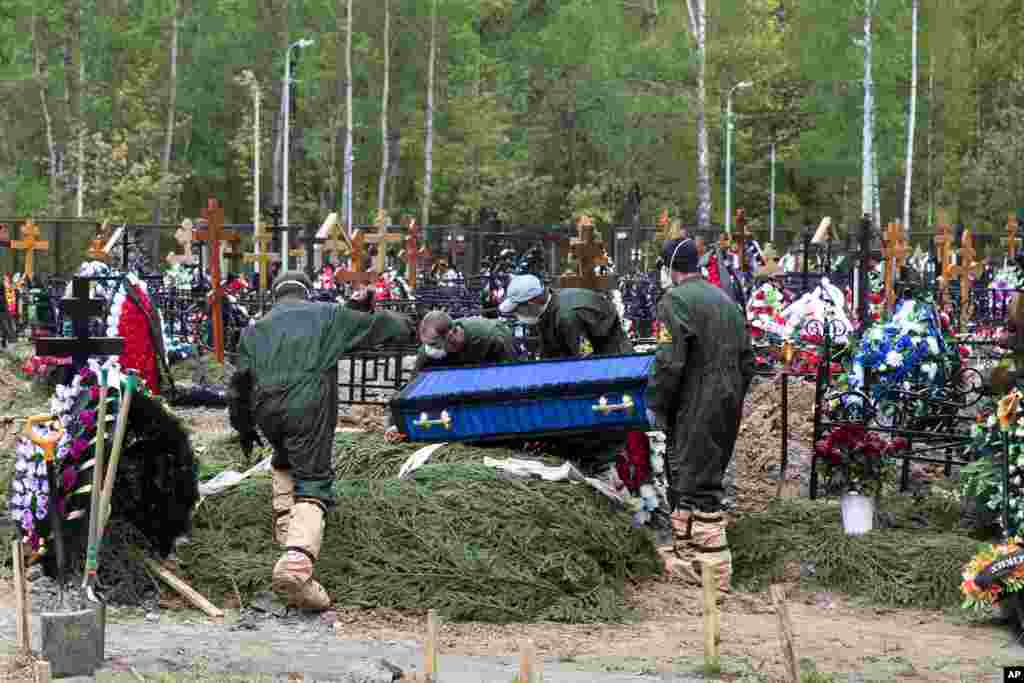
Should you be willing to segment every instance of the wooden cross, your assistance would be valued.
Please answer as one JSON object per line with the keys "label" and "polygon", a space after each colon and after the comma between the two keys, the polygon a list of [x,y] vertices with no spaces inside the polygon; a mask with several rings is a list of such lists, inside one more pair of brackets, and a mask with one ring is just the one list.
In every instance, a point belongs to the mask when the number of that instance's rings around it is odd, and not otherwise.
{"label": "wooden cross", "polygon": [[123,354],[124,339],[119,337],[89,337],[89,323],[92,318],[102,318],[106,311],[106,302],[102,299],[91,299],[91,281],[84,277],[74,277],[71,297],[61,299],[60,304],[62,312],[72,320],[73,337],[43,337],[34,340],[37,355],[44,356],[71,357],[74,371],[85,367],[90,356],[110,356]]}
{"label": "wooden cross", "polygon": [[951,265],[951,252],[954,245],[954,238],[951,226],[948,221],[945,211],[940,209],[936,212],[937,222],[937,231],[934,239],[938,263],[936,268],[940,285],[941,301],[944,303],[949,301],[948,288],[948,275],[947,270]]}
{"label": "wooden cross", "polygon": [[218,204],[217,199],[210,198],[206,209],[202,212],[207,224],[206,230],[193,231],[193,240],[207,243],[210,251],[210,261],[209,265],[212,282],[212,289],[210,297],[215,358],[222,364],[224,360],[224,336],[222,312],[222,300],[223,294],[220,267],[220,244],[233,235],[237,238],[237,232],[224,229],[224,211]]}
{"label": "wooden cross", "polygon": [[110,256],[104,249],[106,232],[108,223],[105,221],[98,230],[94,238],[90,243],[87,255],[94,260],[105,262],[109,260]]}
{"label": "wooden cross", "polygon": [[948,263],[943,273],[943,278],[947,284],[953,277],[960,277],[960,316],[961,332],[966,331],[972,313],[971,290],[971,275],[980,275],[984,266],[976,260],[977,254],[973,246],[973,239],[969,230],[965,230],[963,236],[957,264]]}
{"label": "wooden cross", "polygon": [[376,272],[380,274],[384,273],[386,269],[386,251],[388,243],[401,243],[404,239],[401,235],[393,234],[388,234],[387,230],[389,219],[384,210],[378,210],[375,225],[378,233],[371,235],[364,236],[367,243],[376,245],[377,251],[375,266]]}
{"label": "wooden cross", "polygon": [[329,254],[333,259],[340,260],[340,255],[351,254],[352,248],[352,243],[346,230],[335,220],[328,230],[327,239],[323,242],[323,246],[325,254]]}
{"label": "wooden cross", "polygon": [[1015,260],[1015,255],[1017,250],[1017,246],[1021,239],[1017,237],[1019,226],[1016,214],[1012,212],[1008,214],[1007,229],[1007,237],[1002,239],[1002,243],[1007,246],[1009,261]]}
{"label": "wooden cross", "polygon": [[268,231],[265,223],[259,221],[254,227],[254,243],[258,248],[258,253],[244,254],[244,261],[248,263],[258,263],[260,267],[259,287],[261,291],[267,291],[269,287],[269,264],[280,260],[280,256],[272,252],[273,235]]}
{"label": "wooden cross", "polygon": [[734,235],[738,249],[741,272],[745,273],[750,272],[749,265],[747,261],[746,245],[752,235],[746,230],[747,222],[744,209],[740,208],[736,210],[735,219],[736,230],[734,231]]}
{"label": "wooden cross", "polygon": [[415,218],[411,218],[408,228],[408,234],[406,238],[405,245],[404,258],[406,266],[406,280],[410,288],[415,290],[417,279],[418,262],[420,256],[418,244],[418,240],[420,232],[416,222]]}
{"label": "wooden cross", "polygon": [[375,281],[376,277],[373,273],[363,270],[364,260],[364,253],[366,237],[362,231],[357,230],[351,240],[351,266],[349,271],[344,271],[338,270],[335,275],[336,282],[346,282],[355,285],[367,285]]}
{"label": "wooden cross", "polygon": [[886,303],[886,311],[891,313],[895,304],[895,284],[898,271],[906,261],[908,254],[907,246],[903,240],[903,230],[899,223],[891,222],[887,227],[887,231],[885,235],[885,245],[882,253],[885,260],[885,267],[884,280]]}
{"label": "wooden cross", "polygon": [[596,266],[608,264],[608,259],[602,244],[594,239],[594,227],[592,219],[588,216],[582,215],[577,222],[579,237],[571,241],[571,248],[577,263],[577,273],[569,276],[563,276],[560,280],[560,286],[564,288],[578,287],[595,290],[610,290],[613,286],[612,277],[596,275]]}
{"label": "wooden cross", "polygon": [[34,251],[48,251],[49,242],[38,239],[40,235],[39,227],[30,219],[26,223],[22,231],[23,237],[21,240],[16,240],[11,242],[11,247],[16,250],[25,252],[24,274],[27,279],[31,279],[34,274]]}
{"label": "wooden cross", "polygon": [[190,264],[195,263],[195,258],[192,253],[193,235],[193,225],[192,220],[185,218],[175,233],[175,239],[182,249],[182,254],[169,253],[165,260],[171,265]]}

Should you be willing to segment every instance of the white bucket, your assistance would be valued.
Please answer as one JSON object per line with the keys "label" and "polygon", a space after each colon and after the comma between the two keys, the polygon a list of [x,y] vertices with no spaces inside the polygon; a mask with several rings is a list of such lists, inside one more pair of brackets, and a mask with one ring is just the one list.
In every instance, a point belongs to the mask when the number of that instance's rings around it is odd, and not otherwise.
{"label": "white bucket", "polygon": [[873,530],[874,512],[874,498],[854,492],[842,495],[840,499],[843,527],[847,535],[861,535]]}

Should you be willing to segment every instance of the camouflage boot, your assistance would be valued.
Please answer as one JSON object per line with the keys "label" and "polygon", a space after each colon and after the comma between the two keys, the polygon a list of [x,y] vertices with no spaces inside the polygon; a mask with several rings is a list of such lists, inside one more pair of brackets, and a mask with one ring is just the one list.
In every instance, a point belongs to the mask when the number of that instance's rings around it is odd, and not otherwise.
{"label": "camouflage boot", "polygon": [[694,553],[691,567],[699,583],[703,564],[710,563],[715,568],[719,591],[723,593],[731,593],[732,558],[726,535],[726,523],[722,512],[711,513],[695,512],[692,517],[691,547]]}
{"label": "camouflage boot", "polygon": [[283,470],[272,468],[272,487],[273,537],[280,546],[284,547],[287,541],[291,511],[294,504],[294,481],[289,470]]}
{"label": "camouflage boot", "polygon": [[694,579],[692,566],[693,554],[691,547],[691,541],[692,513],[688,510],[677,510],[671,514],[672,534],[672,544],[658,547],[657,550],[665,565],[665,574],[671,578],[679,578],[689,583]]}

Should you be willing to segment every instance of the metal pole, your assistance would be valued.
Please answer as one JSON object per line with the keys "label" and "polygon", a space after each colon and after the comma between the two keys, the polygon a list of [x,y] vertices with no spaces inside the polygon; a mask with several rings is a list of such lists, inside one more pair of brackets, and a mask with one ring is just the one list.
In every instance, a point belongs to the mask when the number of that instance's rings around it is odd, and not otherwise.
{"label": "metal pole", "polygon": [[[259,224],[260,218],[260,95],[258,90],[256,85],[253,90],[255,112],[254,110],[254,191],[253,202],[254,206],[253,221],[254,229]],[[258,240],[254,240],[255,252],[258,256],[260,252],[260,245]],[[255,273],[260,274],[260,264],[258,258],[255,263]]]}
{"label": "metal pole", "polygon": [[287,271],[289,267],[289,234],[287,228],[289,224],[288,210],[289,206],[289,164],[290,88],[290,62],[291,46],[286,53],[286,65],[284,89],[284,121],[283,166],[283,223],[285,227],[282,231],[281,245],[282,249],[281,258],[281,272]]}
{"label": "metal pole", "polygon": [[770,190],[770,237],[769,242],[774,244],[775,224],[775,206],[776,172],[775,165],[776,155],[775,142],[773,141],[771,145],[770,160],[771,171]]}
{"label": "metal pole", "polygon": [[727,233],[731,234],[731,162],[732,120],[732,102],[733,90],[730,90],[727,99],[726,130],[726,158],[725,201],[725,210],[724,223]]}

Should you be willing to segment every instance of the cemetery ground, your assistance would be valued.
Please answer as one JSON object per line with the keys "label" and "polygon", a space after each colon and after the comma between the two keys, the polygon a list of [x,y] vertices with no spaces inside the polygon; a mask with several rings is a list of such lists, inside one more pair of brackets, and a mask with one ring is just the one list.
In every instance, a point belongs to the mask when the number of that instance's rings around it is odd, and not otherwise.
{"label": "cemetery ground", "polygon": [[[382,657],[405,671],[421,669],[426,611],[340,608],[321,616],[275,614],[280,607],[265,596],[220,602],[227,616],[217,621],[189,608],[179,596],[162,586],[159,599],[140,608],[113,608],[108,612],[107,663],[96,680],[228,681],[271,680],[292,672],[305,673],[307,679],[336,680],[346,661]],[[972,615],[957,609],[901,609],[859,596],[846,595],[816,582],[813,560],[789,563],[784,576],[795,633],[795,646],[809,680],[936,681],[986,680],[1000,673],[1002,666],[1024,661],[1024,647],[1015,644],[1008,628],[993,621],[991,615]],[[548,681],[704,680],[700,590],[657,579],[626,586],[630,617],[622,623],[598,624],[530,623],[526,624],[442,623],[439,644],[441,681],[513,680],[522,644],[533,641]],[[721,681],[781,681],[785,674],[775,612],[765,586],[746,591],[742,585],[721,604]],[[760,512],[775,495],[779,453],[778,384],[764,379],[752,389],[736,455],[736,518]],[[192,430],[192,440],[206,477],[223,469],[245,470],[240,449],[230,430],[225,409],[187,409],[178,412]],[[0,416],[44,412],[49,393],[33,387],[18,371],[29,350],[18,345],[0,354]],[[790,393],[790,479],[803,479],[802,495],[807,496],[813,385],[793,380]],[[14,652],[13,596],[0,555],[0,655]],[[947,499],[954,486],[935,472],[915,470],[915,490],[929,499]],[[380,409],[343,410],[339,428],[380,430]],[[17,426],[0,423],[0,472],[8,472]],[[192,363],[175,369],[178,381],[191,381],[198,366]],[[325,546],[324,553],[346,551]],[[208,374],[207,381],[222,381]]]}

